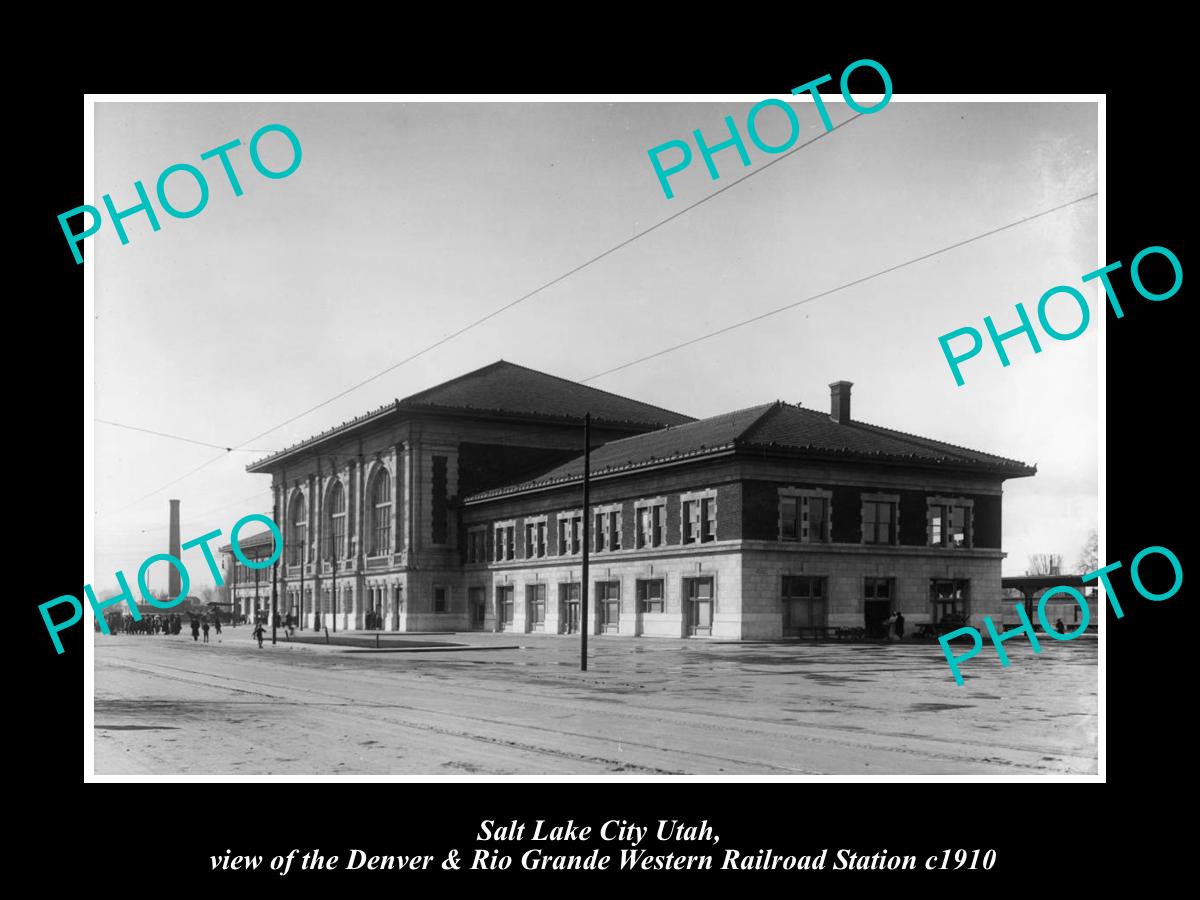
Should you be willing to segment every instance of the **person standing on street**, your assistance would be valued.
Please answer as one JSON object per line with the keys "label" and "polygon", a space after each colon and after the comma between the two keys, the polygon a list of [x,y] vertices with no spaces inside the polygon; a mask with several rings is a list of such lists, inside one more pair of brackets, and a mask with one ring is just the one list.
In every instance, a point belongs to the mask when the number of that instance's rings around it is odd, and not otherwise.
{"label": "person standing on street", "polygon": [[206,617],[202,622],[203,640],[204,644],[209,642],[210,625]]}
{"label": "person standing on street", "polygon": [[902,613],[898,612],[896,613],[895,630],[897,637],[897,639],[902,640],[904,636],[904,627],[905,621]]}
{"label": "person standing on street", "polygon": [[200,629],[198,620],[192,617],[191,622],[191,629],[193,636],[193,641],[198,641],[199,637],[199,631]]}
{"label": "person standing on street", "polygon": [[263,647],[263,643],[265,631],[264,624],[260,621],[258,621],[253,632],[254,637],[256,638],[260,649]]}

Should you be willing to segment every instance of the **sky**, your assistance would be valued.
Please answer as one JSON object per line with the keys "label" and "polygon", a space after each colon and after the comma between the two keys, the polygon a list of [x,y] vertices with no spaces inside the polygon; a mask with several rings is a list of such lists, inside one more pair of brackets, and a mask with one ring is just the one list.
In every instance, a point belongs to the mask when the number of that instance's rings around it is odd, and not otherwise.
{"label": "sky", "polygon": [[[1097,111],[1093,103],[913,103],[899,97],[825,135],[813,105],[792,99],[806,147],[782,159],[752,145],[745,124],[755,98],[707,102],[395,103],[96,103],[94,206],[108,192],[119,210],[136,204],[135,179],[152,194],[160,171],[185,162],[205,172],[211,193],[206,208],[190,219],[161,218],[157,233],[141,213],[124,220],[130,243],[122,246],[109,220],[85,247],[95,260],[95,417],[233,448],[433,344],[707,196],[713,199],[391,372],[231,453],[96,422],[94,496],[96,555],[88,583],[113,584],[116,569],[133,575],[145,557],[167,551],[168,499],[181,499],[183,541],[220,528],[223,543],[242,514],[270,511],[269,476],[245,473],[248,462],[377,407],[502,358],[576,381],[1097,191]],[[591,385],[700,418],[777,399],[827,411],[830,381],[852,381],[853,418],[1036,464],[1038,475],[1005,483],[1003,574],[1022,574],[1033,553],[1060,553],[1070,569],[1097,520],[1098,285],[1080,278],[1099,267],[1096,198],[723,334],[589,381]],[[1056,284],[1077,287],[1090,303],[1093,324],[1075,341],[1042,340],[1040,355],[1021,337],[1005,343],[1012,365],[1003,368],[990,347],[963,365],[964,386],[956,386],[937,337],[991,315],[1001,331],[1017,326],[1016,302],[1035,317],[1038,298]],[[291,127],[302,145],[301,165],[286,179],[262,178],[251,164],[246,145],[262,125]],[[674,138],[693,144],[694,162],[670,182],[676,197],[665,198],[647,151]],[[710,179],[691,134],[699,129],[711,146],[728,139],[726,115],[736,122],[753,164],[744,168],[733,148],[715,153],[720,179]],[[235,198],[218,161],[199,154],[237,138],[243,145],[229,153],[245,194]],[[768,108],[756,121],[763,141],[782,145],[790,131],[781,110]],[[287,140],[276,132],[260,143],[264,164],[282,170],[292,159]],[[193,207],[199,192],[187,175],[172,175],[166,190],[175,207]],[[1069,332],[1080,313],[1061,299],[1050,308],[1050,323]],[[835,124],[854,113],[831,98],[824,101]],[[195,591],[213,583],[201,565],[189,566]],[[151,569],[151,586],[166,588],[166,564]]]}

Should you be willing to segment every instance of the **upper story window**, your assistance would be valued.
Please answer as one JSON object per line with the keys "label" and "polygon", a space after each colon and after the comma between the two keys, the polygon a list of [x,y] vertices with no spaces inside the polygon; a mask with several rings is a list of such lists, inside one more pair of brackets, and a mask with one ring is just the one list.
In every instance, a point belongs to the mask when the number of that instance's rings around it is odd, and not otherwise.
{"label": "upper story window", "polygon": [[515,559],[515,522],[498,523],[495,527],[494,556],[494,561],[503,561]]}
{"label": "upper story window", "polygon": [[289,515],[289,523],[291,527],[291,542],[288,548],[288,559],[289,565],[300,565],[304,560],[304,550],[306,542],[307,524],[307,510],[303,492],[297,491],[294,496],[291,505],[291,511]]}
{"label": "upper story window", "polygon": [[821,543],[830,542],[832,492],[823,490],[780,488],[780,540]]}
{"label": "upper story window", "polygon": [[346,503],[345,492],[340,480],[335,480],[330,490],[327,498],[326,559],[337,559],[345,556],[346,519]]}
{"label": "upper story window", "polygon": [[970,548],[973,544],[972,526],[973,510],[973,500],[962,498],[930,497],[927,502],[928,516],[928,542],[930,546],[954,548]]}
{"label": "upper story window", "polygon": [[525,555],[527,559],[543,557],[546,555],[546,522],[545,517],[537,520],[527,520],[525,527]]}
{"label": "upper story window", "polygon": [[486,561],[487,526],[475,526],[468,529],[467,534],[467,563],[481,563]]}
{"label": "upper story window", "polygon": [[375,556],[385,554],[390,551],[392,499],[390,474],[386,468],[381,466],[373,477],[369,494],[369,507],[371,518],[371,538],[370,555]]}
{"label": "upper story window", "polygon": [[582,513],[578,511],[560,514],[558,518],[558,555],[573,555],[581,552],[582,546]]}
{"label": "upper story window", "polygon": [[862,543],[873,544],[894,545],[898,543],[898,496],[882,494],[862,494]]}
{"label": "upper story window", "polygon": [[620,550],[622,546],[622,518],[620,505],[598,509],[594,511],[594,551],[599,552]]}
{"label": "upper story window", "polygon": [[711,542],[717,539],[717,496],[715,490],[701,493],[686,494],[681,497],[682,511],[682,544]]}
{"label": "upper story window", "polygon": [[635,505],[635,514],[637,526],[636,544],[637,548],[662,546],[665,542],[665,525],[666,499],[657,499],[649,501],[642,501]]}

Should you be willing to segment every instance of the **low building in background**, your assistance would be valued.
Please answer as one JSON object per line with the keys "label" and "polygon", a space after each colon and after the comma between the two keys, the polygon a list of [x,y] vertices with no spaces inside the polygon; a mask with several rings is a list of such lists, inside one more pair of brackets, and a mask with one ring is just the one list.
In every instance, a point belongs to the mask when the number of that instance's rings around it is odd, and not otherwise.
{"label": "low building in background", "polygon": [[[829,413],[776,402],[699,420],[502,361],[361,417],[248,466],[248,472],[271,474],[285,552],[278,573],[279,610],[309,627],[406,631],[468,630],[635,635],[745,639],[814,634],[841,627],[879,635],[893,612],[903,613],[909,634],[1001,617],[1001,504],[1003,481],[1036,472],[1024,463],[852,420],[850,382],[832,383]],[[240,564],[232,568],[231,599],[244,614],[270,607],[271,569],[255,573]],[[592,414],[592,503],[581,509],[583,418]],[[585,625],[580,613],[583,515],[591,522],[589,614]],[[257,546],[249,538],[239,543],[249,557]]]}

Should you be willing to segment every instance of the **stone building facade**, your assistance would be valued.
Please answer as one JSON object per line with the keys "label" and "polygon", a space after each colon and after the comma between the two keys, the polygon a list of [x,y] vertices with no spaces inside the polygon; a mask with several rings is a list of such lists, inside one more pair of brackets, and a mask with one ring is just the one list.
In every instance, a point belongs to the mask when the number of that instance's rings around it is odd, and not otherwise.
{"label": "stone building facade", "polygon": [[877,631],[892,611],[901,611],[913,628],[923,624],[980,623],[984,615],[1003,616],[1000,537],[1002,481],[1035,473],[1019,462],[851,420],[849,382],[832,384],[829,414],[775,402],[700,421],[507,363],[500,362],[363,416],[247,467],[271,475],[286,552],[277,573],[281,612],[298,615],[304,627],[409,631],[502,630],[572,634],[580,629],[582,419],[593,414],[588,630],[596,634],[746,639],[811,634],[836,626]]}

